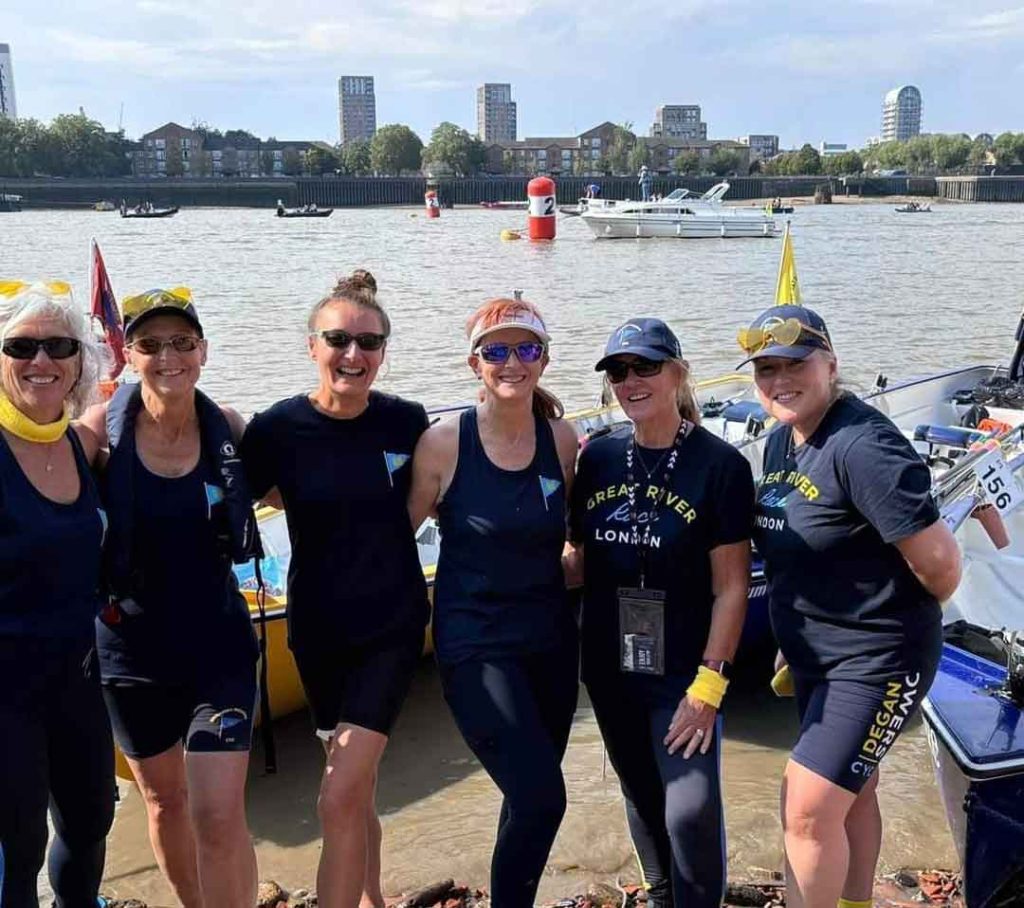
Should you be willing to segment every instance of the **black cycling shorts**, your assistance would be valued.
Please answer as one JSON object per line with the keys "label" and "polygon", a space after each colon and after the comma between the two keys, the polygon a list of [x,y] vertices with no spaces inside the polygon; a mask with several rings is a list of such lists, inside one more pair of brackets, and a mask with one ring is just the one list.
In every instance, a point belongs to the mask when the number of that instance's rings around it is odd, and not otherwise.
{"label": "black cycling shorts", "polygon": [[796,697],[801,724],[799,738],[790,756],[794,761],[856,795],[871,777],[921,703],[931,684],[935,672],[933,668],[914,670],[887,681],[864,682],[849,680],[802,679],[795,674]]}
{"label": "black cycling shorts", "polygon": [[399,640],[385,640],[358,646],[295,651],[296,662],[313,718],[318,736],[326,740],[332,736],[339,724],[346,723],[389,735],[410,687],[413,676],[423,650],[423,634],[405,635]]}
{"label": "black cycling shorts", "polygon": [[250,750],[257,692],[257,674],[255,664],[249,664],[200,677],[179,684],[106,682],[103,691],[115,738],[123,753],[135,759],[143,759],[160,754],[182,741],[188,752],[241,752]]}

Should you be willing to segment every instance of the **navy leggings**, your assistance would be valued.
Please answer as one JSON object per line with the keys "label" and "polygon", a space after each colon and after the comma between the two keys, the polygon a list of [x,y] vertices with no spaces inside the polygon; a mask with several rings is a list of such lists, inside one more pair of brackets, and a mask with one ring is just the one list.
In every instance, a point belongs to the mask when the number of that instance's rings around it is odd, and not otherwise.
{"label": "navy leggings", "polygon": [[85,665],[91,649],[91,641],[76,645],[8,639],[0,639],[0,725],[5,739],[0,751],[0,837],[5,863],[0,908],[38,908],[37,879],[45,857],[48,833],[46,815],[49,805],[55,832],[49,855],[48,870],[57,908],[95,908],[104,865],[105,839],[113,819],[115,792],[113,746],[109,723],[97,679],[87,676]]}
{"label": "navy leggings", "polygon": [[491,901],[493,908],[531,908],[550,851],[567,805],[561,766],[576,705],[578,689],[578,662],[575,645],[550,653],[490,660],[472,660],[442,667],[443,692],[464,739],[504,796],[491,867]]}
{"label": "navy leggings", "polygon": [[588,685],[588,690],[610,761],[617,772],[624,797],[628,824],[643,874],[650,908],[719,908],[724,896],[726,877],[724,822],[720,783],[720,759],[721,717],[717,721],[712,745],[704,756],[698,752],[684,760],[681,750],[670,756],[663,741],[677,704],[653,705],[632,694],[626,685]]}

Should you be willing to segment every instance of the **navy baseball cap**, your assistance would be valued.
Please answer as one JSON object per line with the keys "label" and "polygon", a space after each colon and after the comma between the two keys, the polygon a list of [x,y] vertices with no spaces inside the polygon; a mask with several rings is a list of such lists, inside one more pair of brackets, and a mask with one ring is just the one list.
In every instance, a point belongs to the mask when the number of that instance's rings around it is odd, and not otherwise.
{"label": "navy baseball cap", "polygon": [[766,357],[778,357],[801,360],[816,350],[832,351],[832,344],[825,321],[815,311],[800,305],[788,304],[773,306],[761,313],[748,328],[739,330],[737,337],[740,346],[748,356],[736,368],[754,360]]}
{"label": "navy baseball cap", "polygon": [[663,361],[683,358],[678,339],[665,322],[655,318],[637,318],[629,321],[615,330],[608,340],[603,356],[595,366],[595,371],[604,371],[609,359],[618,355],[628,354],[654,361]]}

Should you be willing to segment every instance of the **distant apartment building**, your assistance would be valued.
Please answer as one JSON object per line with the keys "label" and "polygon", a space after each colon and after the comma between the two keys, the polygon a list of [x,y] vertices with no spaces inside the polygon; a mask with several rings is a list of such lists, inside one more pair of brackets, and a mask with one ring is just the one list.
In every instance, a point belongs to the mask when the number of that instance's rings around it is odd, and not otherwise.
{"label": "distant apartment building", "polygon": [[477,88],[477,135],[485,143],[515,142],[517,138],[517,106],[511,96],[511,85],[507,83],[485,83]]}
{"label": "distant apartment building", "polygon": [[295,141],[263,140],[254,136],[238,135],[207,135],[171,122],[142,136],[128,151],[133,175],[139,177],[210,177],[243,178],[296,175],[305,171],[305,154],[314,147],[332,150],[327,143],[312,141]]}
{"label": "distant apartment building", "polygon": [[128,153],[131,160],[133,176],[190,176],[193,163],[202,150],[202,135],[196,131],[170,122],[144,135],[132,147]]}
{"label": "distant apartment building", "polygon": [[339,97],[339,128],[341,144],[356,140],[370,141],[376,132],[376,111],[374,81],[373,76],[341,76],[338,81]]}
{"label": "distant apartment building", "polygon": [[888,92],[884,98],[881,137],[882,141],[904,141],[920,134],[921,128],[921,109],[922,105],[921,94],[915,86],[905,85]]}
{"label": "distant apartment building", "polygon": [[701,109],[699,105],[663,105],[656,108],[655,113],[655,120],[650,129],[650,136],[662,138],[681,138],[707,140],[707,124],[701,120]]}
{"label": "distant apartment building", "polygon": [[819,143],[818,151],[820,157],[829,157],[845,153],[848,149],[847,144],[843,143],[831,143],[823,141]]}
{"label": "distant apartment building", "polygon": [[7,43],[0,43],[0,117],[16,119],[17,115],[10,48]]}
{"label": "distant apartment building", "polygon": [[[544,173],[574,175],[601,174],[606,166],[606,156],[611,147],[616,128],[615,124],[606,122],[576,136],[566,137],[529,137],[521,141],[487,144],[486,169],[492,172],[510,172],[528,174]],[[737,171],[745,173],[750,165],[749,147],[735,141],[664,137],[637,137],[637,142],[645,146],[648,154],[649,167],[656,172],[667,173],[673,170],[676,157],[684,153],[694,153],[700,161],[706,161],[718,150],[724,148],[736,152],[738,157]]]}
{"label": "distant apartment building", "polygon": [[740,136],[737,140],[740,144],[749,147],[749,162],[769,160],[779,154],[779,139],[778,135],[758,134],[751,134],[744,136]]}

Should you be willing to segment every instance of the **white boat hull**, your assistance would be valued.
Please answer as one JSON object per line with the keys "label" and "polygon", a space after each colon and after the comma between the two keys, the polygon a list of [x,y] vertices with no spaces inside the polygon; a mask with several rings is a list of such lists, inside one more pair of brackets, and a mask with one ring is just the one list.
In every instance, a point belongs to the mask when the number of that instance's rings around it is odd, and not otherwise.
{"label": "white boat hull", "polygon": [[580,216],[597,238],[677,238],[696,239],[701,238],[772,237],[776,236],[776,226],[771,218],[763,216],[738,215],[726,209],[719,212],[681,215],[677,216],[592,212],[585,212]]}

